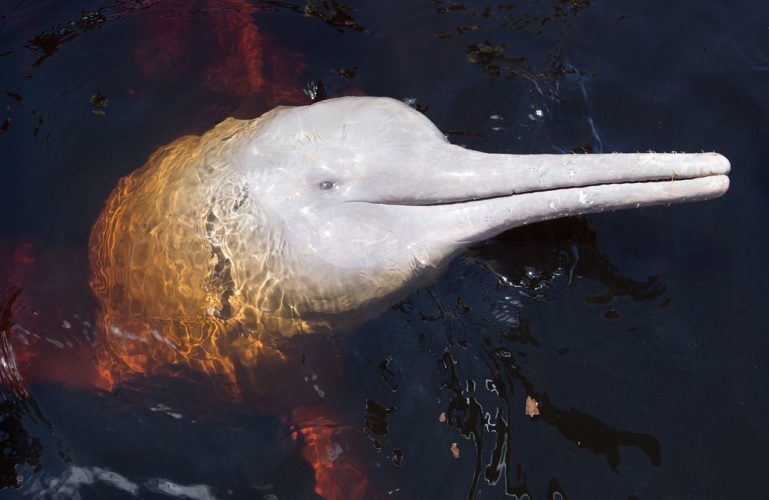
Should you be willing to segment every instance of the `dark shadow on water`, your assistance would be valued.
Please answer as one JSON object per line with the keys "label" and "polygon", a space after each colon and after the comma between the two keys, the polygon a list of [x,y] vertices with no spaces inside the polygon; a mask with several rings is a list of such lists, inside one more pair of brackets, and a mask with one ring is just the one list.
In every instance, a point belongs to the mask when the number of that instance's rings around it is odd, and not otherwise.
{"label": "dark shadow on water", "polygon": [[526,226],[507,232],[485,245],[471,249],[470,256],[512,285],[533,296],[545,298],[561,293],[565,288],[574,284],[578,277],[598,283],[607,289],[604,294],[584,296],[585,303],[592,305],[604,305],[612,303],[619,297],[627,297],[635,301],[651,301],[665,294],[665,286],[659,276],[652,276],[642,282],[623,275],[597,246],[597,237],[585,218],[566,218],[545,223]]}
{"label": "dark shadow on water", "polygon": [[[589,307],[610,305],[620,297],[642,302],[657,299],[665,292],[664,283],[657,275],[644,280],[636,280],[622,274],[597,246],[595,233],[584,219],[573,218],[517,229],[470,251],[464,266],[452,266],[449,276],[430,288],[413,295],[393,308],[408,323],[419,324],[421,346],[437,363],[442,414],[441,421],[473,443],[474,468],[465,498],[471,499],[488,486],[502,487],[507,495],[540,495],[542,484],[530,485],[527,473],[530,452],[520,447],[532,445],[527,435],[549,436],[541,427],[550,427],[573,444],[578,454],[584,450],[603,456],[610,471],[619,475],[623,448],[635,448],[643,453],[652,467],[662,466],[661,444],[653,435],[635,430],[618,428],[601,418],[572,405],[563,407],[532,374],[547,369],[536,358],[552,364],[548,370],[570,370],[562,357],[568,350],[550,351],[538,337],[547,335],[529,315],[528,308],[538,303],[554,301],[576,286],[578,280],[592,281],[605,288],[604,299],[584,295],[583,302]],[[400,418],[398,408],[385,396],[366,404],[366,425],[376,449],[387,449],[390,419]],[[405,368],[427,360],[416,361],[413,353],[402,352],[383,362],[390,372],[383,378],[387,386],[408,391],[409,387],[401,380],[419,377],[420,368]],[[537,415],[524,416],[523,403],[528,397],[536,402]],[[566,495],[554,477],[549,490]],[[486,285],[464,285],[466,276],[472,282],[487,281]],[[492,272],[484,278],[483,272],[468,262]],[[390,369],[399,364],[403,373]],[[407,458],[414,450],[403,449]],[[398,436],[390,436],[396,444]]]}
{"label": "dark shadow on water", "polygon": [[[446,407],[446,422],[463,436],[472,440],[476,449],[476,467],[467,497],[473,499],[481,478],[493,485],[499,481],[505,471],[506,493],[512,495],[531,494],[524,474],[514,473],[524,468],[516,459],[516,428],[511,423],[520,411],[518,407],[520,396],[515,397],[515,385],[524,394],[537,402],[538,415],[531,417],[557,429],[564,437],[579,447],[605,456],[608,465],[615,473],[619,473],[621,447],[637,448],[645,454],[652,465],[661,466],[661,451],[659,442],[649,434],[618,429],[585,412],[572,408],[565,410],[557,407],[545,391],[537,390],[517,365],[514,354],[504,347],[504,340],[495,341],[488,337],[480,336],[473,341],[484,344],[468,348],[480,355],[486,368],[487,381],[484,388],[479,388],[471,375],[459,375],[464,363],[453,356],[451,347],[438,362],[443,388],[449,391],[450,399]],[[498,396],[492,407],[482,405],[475,393],[483,389]],[[484,461],[489,440],[494,440],[491,455],[484,468]],[[476,371],[473,367],[465,366],[463,372]]]}
{"label": "dark shadow on water", "polygon": [[27,428],[30,424],[31,415],[41,416],[33,400],[20,400],[4,394],[0,403],[0,456],[0,489],[16,488],[20,487],[24,479],[19,470],[24,466],[28,466],[34,474],[41,471],[41,458],[43,451],[43,446],[40,439],[31,435]]}

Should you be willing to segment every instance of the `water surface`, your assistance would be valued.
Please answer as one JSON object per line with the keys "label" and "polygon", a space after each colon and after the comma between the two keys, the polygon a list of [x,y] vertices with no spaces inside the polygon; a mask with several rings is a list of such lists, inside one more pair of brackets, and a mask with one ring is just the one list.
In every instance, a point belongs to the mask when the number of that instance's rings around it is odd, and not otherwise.
{"label": "water surface", "polygon": [[[115,1],[6,1],[0,7],[0,211],[0,279],[4,288],[2,323],[15,353],[25,388],[6,387],[0,410],[0,495],[23,498],[511,498],[764,498],[769,438],[769,323],[766,319],[769,181],[764,165],[769,155],[769,8],[755,2],[638,2],[537,1],[522,3],[414,1]],[[350,335],[295,339],[284,364],[241,379],[241,397],[194,373],[141,377],[113,388],[99,387],[85,367],[93,358],[97,306],[88,287],[87,240],[92,225],[117,180],[137,168],[158,147],[186,134],[200,134],[228,116],[252,118],[279,104],[301,104],[342,95],[383,95],[406,100],[433,120],[453,142],[489,152],[719,151],[733,162],[732,187],[724,198],[706,203],[567,219],[511,231],[459,257],[437,283],[417,292]],[[527,396],[539,402],[539,416],[525,415]]]}

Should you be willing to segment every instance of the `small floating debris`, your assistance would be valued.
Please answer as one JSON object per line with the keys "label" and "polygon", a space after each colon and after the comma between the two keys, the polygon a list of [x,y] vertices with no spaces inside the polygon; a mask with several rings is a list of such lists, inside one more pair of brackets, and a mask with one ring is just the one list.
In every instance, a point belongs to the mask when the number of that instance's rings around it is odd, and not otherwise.
{"label": "small floating debris", "polygon": [[460,457],[460,450],[456,442],[452,442],[451,445],[450,450],[452,455],[455,459],[459,459]]}
{"label": "small floating debris", "polygon": [[93,114],[97,115],[102,116],[106,115],[102,108],[106,108],[108,104],[108,98],[98,91],[90,97],[90,102],[94,107],[92,110]]}
{"label": "small floating debris", "polygon": [[357,66],[352,68],[338,68],[334,70],[338,75],[348,81],[348,83],[352,81],[357,75]]}
{"label": "small floating debris", "polygon": [[541,414],[538,407],[538,403],[535,399],[530,396],[527,396],[525,407],[525,413],[527,417],[533,418]]}
{"label": "small floating debris", "polygon": [[445,412],[442,412],[439,416],[438,420],[439,420],[440,423],[445,423],[447,418]]}

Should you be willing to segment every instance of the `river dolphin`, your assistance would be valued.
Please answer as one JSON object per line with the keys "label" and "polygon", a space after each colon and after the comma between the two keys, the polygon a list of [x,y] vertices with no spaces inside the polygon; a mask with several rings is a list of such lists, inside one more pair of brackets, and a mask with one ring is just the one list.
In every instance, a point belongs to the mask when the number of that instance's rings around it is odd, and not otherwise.
{"label": "river dolphin", "polygon": [[556,154],[528,155],[488,154],[453,145],[427,117],[405,104],[391,98],[345,97],[299,107],[279,107],[251,121],[228,118],[200,136],[184,137],[156,151],[144,166],[120,181],[93,229],[91,240],[92,287],[103,304],[107,332],[174,351],[222,349],[223,332],[237,330],[227,342],[253,347],[254,339],[352,327],[437,277],[451,259],[468,246],[518,226],[566,216],[716,198],[728,191],[730,163],[720,154]]}

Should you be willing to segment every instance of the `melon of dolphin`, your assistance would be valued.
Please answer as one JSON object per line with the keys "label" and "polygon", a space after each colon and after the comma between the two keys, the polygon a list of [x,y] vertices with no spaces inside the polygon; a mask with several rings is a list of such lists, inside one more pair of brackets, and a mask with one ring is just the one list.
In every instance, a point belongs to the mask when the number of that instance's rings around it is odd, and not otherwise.
{"label": "melon of dolphin", "polygon": [[143,167],[121,180],[96,223],[91,238],[92,287],[103,304],[105,324],[114,347],[138,369],[150,344],[155,358],[198,360],[206,370],[216,370],[222,353],[250,352],[265,338],[348,327],[380,312],[391,302],[432,281],[463,248],[517,226],[558,217],[636,207],[710,199],[722,195],[728,188],[729,161],[717,153],[687,154],[525,155],[487,154],[452,145],[425,116],[395,99],[347,96],[301,107],[279,107],[253,120],[227,119],[201,136],[184,137],[157,151]]}

